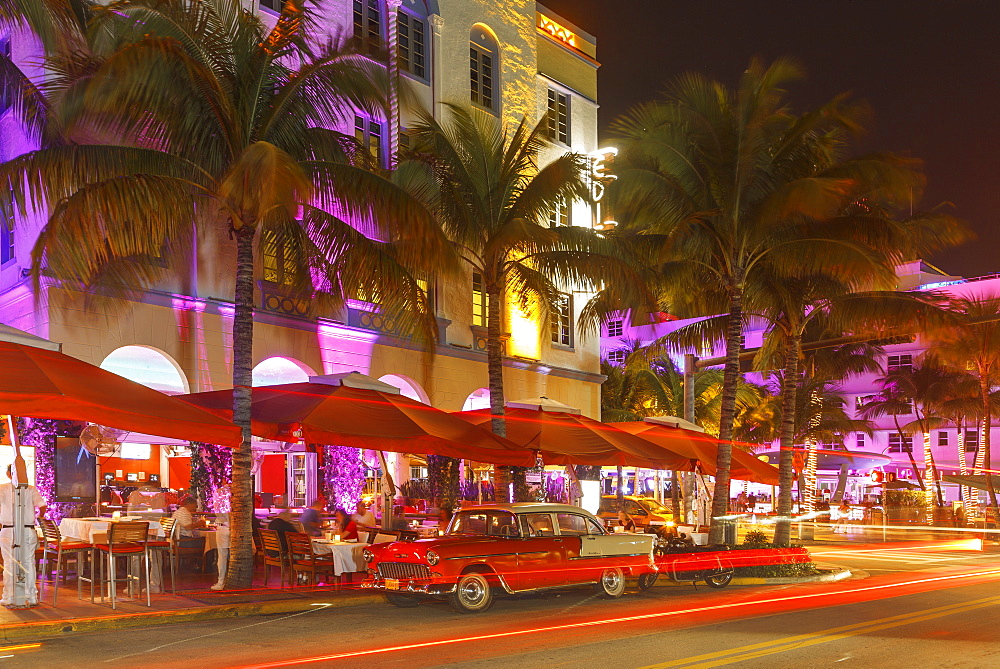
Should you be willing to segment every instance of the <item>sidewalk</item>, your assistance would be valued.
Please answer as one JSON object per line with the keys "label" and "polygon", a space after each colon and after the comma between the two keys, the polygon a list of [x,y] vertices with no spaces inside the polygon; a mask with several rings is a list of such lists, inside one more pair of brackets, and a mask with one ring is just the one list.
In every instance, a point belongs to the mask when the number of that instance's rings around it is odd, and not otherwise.
{"label": "sidewalk", "polygon": [[89,587],[84,588],[84,600],[77,599],[75,582],[60,585],[58,607],[51,606],[53,589],[47,582],[41,593],[42,604],[34,608],[19,610],[0,609],[0,636],[6,641],[22,641],[49,638],[75,632],[101,631],[205,620],[263,615],[296,613],[320,607],[344,607],[380,603],[382,596],[360,590],[358,582],[346,584],[340,589],[330,586],[283,588],[261,586],[242,591],[218,592],[205,589],[179,590],[177,595],[165,594],[152,595],[152,608],[145,605],[146,600],[118,599],[117,610],[112,610],[109,598],[102,604],[98,596],[92,605],[89,599]]}

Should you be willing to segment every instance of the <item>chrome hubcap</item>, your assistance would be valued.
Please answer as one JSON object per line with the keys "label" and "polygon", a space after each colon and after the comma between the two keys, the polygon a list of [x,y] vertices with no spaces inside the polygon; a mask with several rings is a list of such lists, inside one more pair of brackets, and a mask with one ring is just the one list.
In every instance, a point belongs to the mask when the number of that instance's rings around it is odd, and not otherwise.
{"label": "chrome hubcap", "polygon": [[474,579],[470,579],[461,586],[461,594],[463,599],[469,603],[476,604],[482,600],[485,594],[485,590],[482,583],[479,581]]}
{"label": "chrome hubcap", "polygon": [[606,590],[612,592],[618,590],[620,583],[620,577],[617,571],[612,570],[604,571],[603,578],[603,585]]}

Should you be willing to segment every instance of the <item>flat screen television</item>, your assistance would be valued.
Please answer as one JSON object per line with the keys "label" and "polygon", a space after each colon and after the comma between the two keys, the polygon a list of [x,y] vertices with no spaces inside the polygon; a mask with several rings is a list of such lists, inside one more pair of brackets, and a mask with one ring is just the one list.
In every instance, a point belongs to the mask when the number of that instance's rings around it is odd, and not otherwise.
{"label": "flat screen television", "polygon": [[57,437],[55,452],[55,487],[56,501],[65,503],[80,502],[94,502],[96,495],[96,464],[95,457],[82,448],[77,437]]}

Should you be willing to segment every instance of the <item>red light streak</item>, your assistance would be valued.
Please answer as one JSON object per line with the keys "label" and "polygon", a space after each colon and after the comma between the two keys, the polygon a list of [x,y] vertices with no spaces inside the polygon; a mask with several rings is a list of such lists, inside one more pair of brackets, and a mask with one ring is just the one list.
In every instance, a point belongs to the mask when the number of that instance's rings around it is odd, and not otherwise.
{"label": "red light streak", "polygon": [[400,645],[366,650],[244,666],[239,669],[265,669],[329,661],[456,644],[522,636],[584,628],[668,618],[682,615],[789,602],[810,600],[840,595],[889,590],[906,586],[996,575],[1000,574],[1000,569],[943,576],[829,592],[813,593],[760,600],[737,602],[590,621],[586,621],[504,632]]}

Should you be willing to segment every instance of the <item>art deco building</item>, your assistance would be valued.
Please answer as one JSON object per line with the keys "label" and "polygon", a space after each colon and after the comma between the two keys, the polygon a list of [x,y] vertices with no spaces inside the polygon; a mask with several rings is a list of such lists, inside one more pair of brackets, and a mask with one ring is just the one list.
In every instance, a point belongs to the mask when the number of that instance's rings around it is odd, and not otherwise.
{"label": "art deco building", "polygon": [[[348,35],[376,61],[398,65],[398,90],[406,88],[440,119],[446,103],[470,106],[514,124],[525,116],[533,123],[548,111],[553,154],[566,151],[593,153],[597,148],[597,67],[595,38],[539,4],[528,0],[328,0],[322,4],[321,23],[333,35]],[[64,352],[172,394],[228,388],[231,384],[232,242],[224,238],[201,242],[195,263],[176,272],[177,278],[113,308],[102,302],[88,308],[85,295],[48,283],[35,295],[26,276],[32,247],[42,220],[15,220],[8,200],[3,202],[0,247],[0,322],[62,343]],[[254,384],[301,381],[310,376],[356,370],[391,383],[411,397],[448,411],[486,406],[485,303],[480,279],[470,272],[460,281],[428,284],[441,338],[432,357],[413,347],[373,303],[353,302],[343,311],[327,311],[304,294],[289,290],[286,272],[293,271],[278,248],[264,255],[256,292]],[[509,304],[504,315],[506,392],[511,399],[543,395],[579,407],[590,416],[599,415],[599,339],[581,337],[575,330],[576,317],[586,297],[567,290],[564,307],[543,323],[525,316]],[[256,483],[261,491],[289,495],[292,502],[304,503],[315,491],[315,453],[290,453],[265,457]],[[385,165],[398,146],[406,144],[407,117],[395,108],[385,118],[356,114],[342,131],[355,134]],[[185,486],[188,465],[181,449],[153,446],[148,460],[111,459],[103,468],[117,477],[147,478],[154,473],[174,487]],[[0,100],[0,159],[9,159],[33,148],[9,112],[10,100]],[[38,47],[30,35],[3,35],[1,46],[27,73],[40,78]],[[596,217],[590,206],[580,203],[551,212],[550,225],[592,226]],[[269,26],[276,21],[279,0],[263,0],[254,8]],[[408,477],[407,463],[401,458],[397,474]]]}

